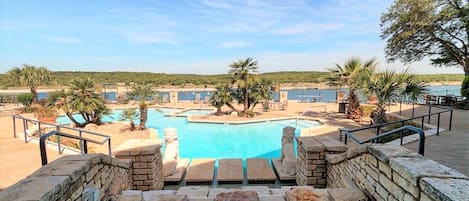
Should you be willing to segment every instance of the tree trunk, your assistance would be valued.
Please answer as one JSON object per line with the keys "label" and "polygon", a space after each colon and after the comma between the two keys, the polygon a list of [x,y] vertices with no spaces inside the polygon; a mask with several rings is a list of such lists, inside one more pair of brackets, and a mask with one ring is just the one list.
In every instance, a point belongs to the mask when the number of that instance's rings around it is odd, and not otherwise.
{"label": "tree trunk", "polygon": [[70,112],[66,112],[67,117],[78,127],[84,127],[85,124],[82,124],[75,120],[72,113]]}
{"label": "tree trunk", "polygon": [[372,116],[373,116],[374,125],[375,124],[385,123],[386,121],[385,116],[386,108],[385,110],[385,105],[383,104],[379,104],[378,103],[377,108]]}
{"label": "tree trunk", "polygon": [[244,90],[244,109],[243,109],[245,116],[249,108],[248,102],[249,102],[248,90],[246,87]]}
{"label": "tree trunk", "polygon": [[32,92],[33,98],[32,103],[38,103],[38,95],[36,87],[31,87],[30,90],[31,94]]}
{"label": "tree trunk", "polygon": [[221,107],[217,107],[216,115],[221,115],[222,113]]}
{"label": "tree trunk", "polygon": [[361,115],[361,113],[359,109],[360,104],[359,103],[358,97],[355,92],[354,90],[350,90],[348,101],[349,102],[346,114],[346,117],[350,119],[359,119]]}
{"label": "tree trunk", "polygon": [[135,130],[135,124],[132,119],[131,121],[130,119],[130,130],[133,131]]}
{"label": "tree trunk", "polygon": [[145,129],[145,125],[147,120],[147,108],[145,107],[141,107],[140,110],[140,122],[138,128],[139,130],[143,130]]}
{"label": "tree trunk", "polygon": [[230,103],[226,103],[227,106],[234,111],[239,113],[239,111]]}

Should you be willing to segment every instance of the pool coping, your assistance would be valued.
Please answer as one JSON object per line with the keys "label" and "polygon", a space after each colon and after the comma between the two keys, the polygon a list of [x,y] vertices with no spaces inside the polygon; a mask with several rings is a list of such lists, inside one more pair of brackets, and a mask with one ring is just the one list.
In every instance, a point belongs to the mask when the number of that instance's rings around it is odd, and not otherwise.
{"label": "pool coping", "polygon": [[198,116],[203,116],[201,115],[189,115],[179,114],[181,113],[192,110],[204,110],[214,112],[216,111],[212,108],[182,108],[181,110],[165,114],[164,115],[164,116],[169,117],[181,117]]}

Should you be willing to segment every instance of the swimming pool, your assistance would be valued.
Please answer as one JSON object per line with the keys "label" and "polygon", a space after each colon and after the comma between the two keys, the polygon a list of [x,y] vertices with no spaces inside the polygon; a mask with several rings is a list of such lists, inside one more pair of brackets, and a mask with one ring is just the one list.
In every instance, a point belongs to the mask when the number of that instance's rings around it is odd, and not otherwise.
{"label": "swimming pool", "polygon": [[[175,111],[174,109],[160,108],[158,109],[150,109],[148,115],[147,127],[158,130],[159,138],[164,139],[163,129],[170,127],[177,129],[179,140],[180,157],[185,158],[275,158],[280,156],[282,129],[287,126],[297,127],[296,135],[299,135],[300,129],[313,127],[322,125],[320,122],[316,121],[291,119],[274,121],[267,121],[245,124],[196,123],[188,122],[186,117],[169,117],[164,115]],[[115,110],[111,115],[103,118],[104,122],[116,121],[122,110]],[[61,117],[56,120],[64,124],[71,123],[67,117]]]}

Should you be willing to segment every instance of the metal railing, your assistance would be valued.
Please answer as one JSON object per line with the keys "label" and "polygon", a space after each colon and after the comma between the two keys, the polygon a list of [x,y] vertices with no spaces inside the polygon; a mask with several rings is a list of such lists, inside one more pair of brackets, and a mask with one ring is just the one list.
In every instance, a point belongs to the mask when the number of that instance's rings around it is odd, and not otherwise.
{"label": "metal railing", "polygon": [[88,152],[88,142],[91,142],[97,144],[102,145],[108,142],[108,149],[110,157],[111,155],[110,137],[101,141],[99,141],[74,135],[65,133],[58,131],[51,131],[41,136],[39,140],[40,149],[41,157],[41,161],[43,166],[47,164],[48,162],[47,157],[46,142],[47,138],[48,138],[53,135],[57,136],[57,140],[59,152],[59,154],[61,150],[60,145],[60,136],[74,139],[79,140],[83,143],[80,144],[80,149],[82,150],[82,154],[87,154]]}
{"label": "metal railing", "polygon": [[453,109],[449,109],[438,107],[436,108],[443,109],[447,109],[442,111],[432,113],[432,106],[429,106],[428,114],[417,116],[412,117],[405,119],[400,120],[386,123],[376,124],[360,128],[354,129],[340,128],[339,131],[339,139],[342,140],[342,136],[344,135],[344,131],[348,131],[352,133],[355,132],[372,129],[376,129],[376,135],[378,136],[380,133],[382,128],[386,126],[398,124],[400,124],[400,126],[405,126],[407,121],[408,122],[420,119],[420,127],[423,131],[425,122],[425,118],[427,118],[427,123],[431,123],[431,117],[433,116],[437,116],[437,132],[436,134],[438,137],[440,130],[441,114],[445,113],[449,113],[448,131],[452,129]]}
{"label": "metal railing", "polygon": [[345,136],[344,143],[347,144],[347,139],[349,138],[353,140],[359,144],[369,143],[373,143],[384,137],[394,134],[398,132],[400,133],[401,143],[402,144],[403,135],[403,131],[405,130],[409,130],[415,132],[419,134],[419,138],[418,153],[422,155],[424,155],[425,141],[425,135],[423,129],[408,125],[383,133],[382,133],[372,138],[367,139],[362,141],[360,139],[353,135],[352,131],[348,130],[345,130]]}
{"label": "metal railing", "polygon": [[[28,136],[29,122],[37,125],[37,132],[41,144],[41,140],[44,139],[44,144],[46,139],[52,135],[57,135],[57,144],[59,155],[63,152],[61,145],[60,136],[66,137],[74,139],[79,140],[79,145],[81,154],[86,154],[88,151],[87,143],[90,142],[100,145],[104,145],[107,141],[108,147],[108,152],[111,156],[111,136],[103,134],[85,130],[74,128],[69,127],[61,125],[43,122],[34,119],[30,119],[23,117],[19,115],[12,115],[13,125],[13,135],[15,139],[17,136],[17,132],[16,123],[17,119],[21,120],[23,124],[23,131],[25,143],[29,143]],[[87,135],[96,136],[103,139],[101,141],[88,138],[84,137],[83,134]],[[43,131],[46,127],[54,129],[54,130],[44,135]],[[66,130],[64,129],[76,132],[75,134],[65,133],[60,130]],[[42,149],[41,154],[42,156]]]}

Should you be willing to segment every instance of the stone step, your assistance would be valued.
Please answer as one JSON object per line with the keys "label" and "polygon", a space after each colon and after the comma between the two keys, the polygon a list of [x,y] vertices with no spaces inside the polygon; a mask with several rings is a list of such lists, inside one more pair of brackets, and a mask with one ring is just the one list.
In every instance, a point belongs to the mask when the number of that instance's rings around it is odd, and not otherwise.
{"label": "stone step", "polygon": [[217,175],[217,179],[219,184],[228,183],[242,183],[243,181],[243,166],[242,159],[220,159],[219,162]]}
{"label": "stone step", "polygon": [[273,171],[267,160],[268,159],[260,158],[251,158],[246,160],[247,175],[247,179],[250,184],[253,183],[275,183],[276,179],[275,173]]}
{"label": "stone step", "polygon": [[184,179],[185,180],[187,184],[202,184],[200,183],[208,184],[212,184],[213,180],[214,170],[215,159],[207,158],[200,158],[198,159],[192,159],[190,166],[186,175]]}

